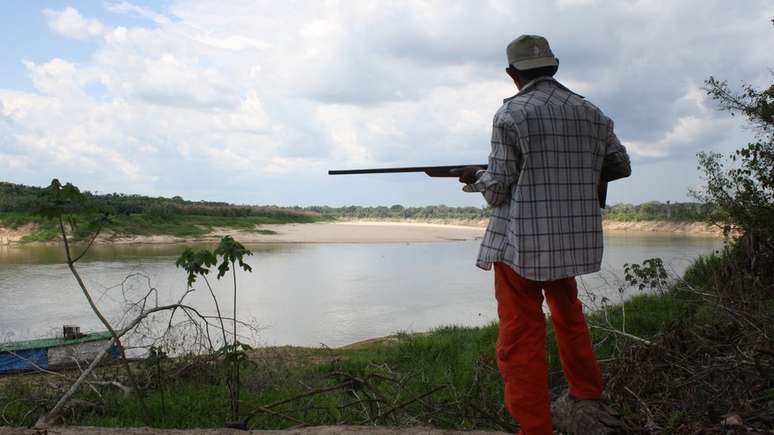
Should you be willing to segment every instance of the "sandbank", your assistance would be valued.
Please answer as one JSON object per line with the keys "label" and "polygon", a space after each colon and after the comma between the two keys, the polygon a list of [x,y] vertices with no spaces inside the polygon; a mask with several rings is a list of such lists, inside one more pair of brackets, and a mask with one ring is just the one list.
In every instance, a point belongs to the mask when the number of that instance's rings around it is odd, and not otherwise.
{"label": "sandbank", "polygon": [[[481,239],[484,234],[486,221],[451,221],[429,222],[405,221],[363,221],[341,221],[329,223],[283,224],[261,225],[252,230],[239,229],[223,227],[213,228],[209,234],[190,238],[184,238],[167,235],[155,235],[151,236],[103,234],[97,239],[96,244],[168,244],[215,241],[228,234],[243,243],[387,243],[410,242],[432,242]],[[699,222],[689,223],[654,221],[634,222],[603,221],[603,226],[606,234],[668,234],[684,236],[711,237],[722,237],[722,233],[719,229]],[[22,238],[33,231],[33,225],[27,225],[16,229],[0,228],[0,245],[14,245],[22,243]],[[33,242],[29,244],[59,244],[58,239],[47,242]]]}
{"label": "sandbank", "polygon": [[256,231],[242,230],[230,228],[214,228],[212,232],[206,236],[193,239],[183,239],[170,236],[145,236],[115,237],[104,242],[120,244],[149,243],[169,243],[216,240],[228,234],[243,243],[387,243],[410,242],[432,242],[481,239],[484,233],[484,228],[458,225],[449,225],[426,223],[372,222],[335,222],[328,223],[260,225]]}

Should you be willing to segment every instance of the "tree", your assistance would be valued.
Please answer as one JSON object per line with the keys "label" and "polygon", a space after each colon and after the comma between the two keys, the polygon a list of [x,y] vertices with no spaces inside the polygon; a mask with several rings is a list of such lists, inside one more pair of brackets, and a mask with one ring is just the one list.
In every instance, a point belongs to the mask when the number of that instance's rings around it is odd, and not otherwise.
{"label": "tree", "polygon": [[[245,351],[250,350],[250,345],[238,342],[237,323],[237,283],[236,276],[237,266],[248,272],[252,271],[251,267],[244,261],[244,257],[252,255],[252,252],[230,236],[224,236],[214,251],[203,249],[196,252],[187,248],[179,257],[176,262],[176,266],[184,269],[187,274],[187,285],[190,289],[198,275],[203,278],[209,290],[215,304],[223,336],[223,346],[220,351],[229,365],[229,372],[226,379],[229,392],[230,412],[231,424],[237,423],[239,416],[239,390],[240,382],[239,367],[246,359]],[[217,276],[218,280],[225,276],[230,269],[232,271],[233,289],[233,341],[229,344],[227,338],[223,318],[217,298],[207,278],[211,267],[216,265],[220,261],[217,266],[218,272]]]}
{"label": "tree", "polygon": [[[176,304],[161,305],[150,303],[149,298],[156,291],[152,287],[145,296],[131,305],[139,309],[139,313],[120,327],[112,324],[97,305],[92,292],[81,277],[76,264],[89,250],[99,235],[105,223],[109,222],[109,214],[104,207],[95,204],[92,197],[83,193],[75,186],[69,183],[62,185],[59,180],[54,179],[40,197],[40,206],[36,213],[46,219],[53,220],[58,227],[63,242],[67,265],[91,309],[111,335],[110,345],[103,348],[90,364],[52,408],[38,419],[36,427],[45,428],[54,422],[61,414],[65,406],[114,346],[118,351],[124,368],[140,405],[145,423],[151,423],[141,386],[128,361],[122,338],[137,327],[149,316],[167,310],[173,314],[178,310],[183,310],[190,318],[194,314],[206,324],[206,319],[194,308],[183,304],[183,300],[189,292],[184,293]],[[79,247],[72,235],[79,235],[85,242]]]}
{"label": "tree", "polygon": [[710,216],[711,222],[722,227],[726,235],[734,235],[738,238],[750,261],[750,266],[755,270],[762,260],[771,265],[774,249],[774,165],[774,84],[763,90],[756,90],[752,85],[744,84],[740,93],[732,91],[726,82],[710,77],[706,82],[705,90],[719,105],[721,110],[729,111],[732,116],[742,114],[756,133],[756,140],[737,150],[725,162],[721,154],[710,152],[698,153],[699,167],[706,179],[706,187],[693,194],[699,199],[714,206]]}

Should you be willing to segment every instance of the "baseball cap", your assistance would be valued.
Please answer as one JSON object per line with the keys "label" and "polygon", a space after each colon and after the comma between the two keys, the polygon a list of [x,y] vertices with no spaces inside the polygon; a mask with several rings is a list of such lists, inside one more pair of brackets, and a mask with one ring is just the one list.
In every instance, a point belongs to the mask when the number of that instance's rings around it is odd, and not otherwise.
{"label": "baseball cap", "polygon": [[556,66],[560,63],[551,50],[547,40],[544,37],[536,35],[522,35],[508,44],[506,51],[508,63],[518,70],[526,70],[543,67]]}

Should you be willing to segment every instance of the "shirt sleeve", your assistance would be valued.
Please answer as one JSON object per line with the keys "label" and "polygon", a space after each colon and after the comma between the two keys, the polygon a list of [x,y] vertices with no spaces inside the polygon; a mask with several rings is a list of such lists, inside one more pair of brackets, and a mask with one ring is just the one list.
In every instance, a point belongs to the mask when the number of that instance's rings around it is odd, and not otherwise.
{"label": "shirt sleeve", "polygon": [[631,175],[631,170],[630,159],[625,148],[620,142],[613,130],[613,121],[609,120],[608,134],[606,146],[606,151],[601,172],[601,180],[607,182],[627,177]]}
{"label": "shirt sleeve", "polygon": [[467,192],[480,192],[490,206],[498,206],[509,199],[511,185],[517,182],[521,166],[521,153],[518,144],[519,137],[518,132],[515,128],[503,124],[496,118],[493,126],[491,142],[491,151],[489,157],[487,170],[481,172],[476,182],[463,188]]}

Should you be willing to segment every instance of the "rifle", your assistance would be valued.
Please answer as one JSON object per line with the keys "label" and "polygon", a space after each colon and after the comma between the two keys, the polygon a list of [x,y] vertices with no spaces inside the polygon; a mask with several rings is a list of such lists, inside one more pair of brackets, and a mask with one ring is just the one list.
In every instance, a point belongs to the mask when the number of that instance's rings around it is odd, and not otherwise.
{"label": "rifle", "polygon": [[[431,177],[458,177],[458,174],[452,174],[452,170],[459,169],[469,166],[475,166],[485,170],[489,165],[483,164],[477,164],[475,165],[461,165],[439,166],[400,167],[392,168],[356,169],[346,170],[329,170],[327,175],[352,175],[367,174],[390,173],[417,173],[421,172]],[[607,181],[600,180],[597,189],[600,207],[604,209],[606,205],[607,185]]]}

